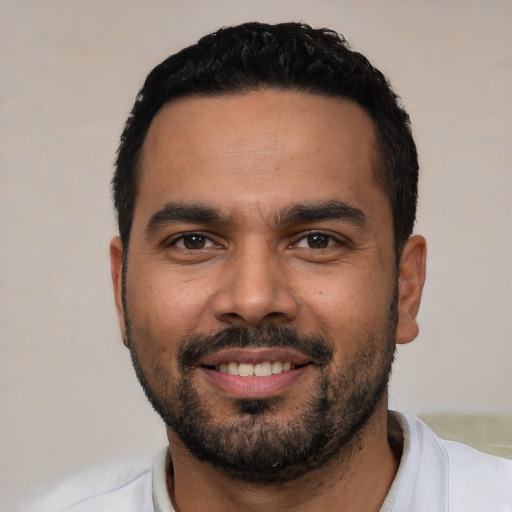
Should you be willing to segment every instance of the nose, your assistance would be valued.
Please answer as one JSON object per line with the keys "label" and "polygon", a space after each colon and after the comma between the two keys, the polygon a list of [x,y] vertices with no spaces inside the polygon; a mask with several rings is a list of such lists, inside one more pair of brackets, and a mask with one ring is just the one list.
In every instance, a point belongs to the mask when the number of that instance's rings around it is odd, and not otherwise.
{"label": "nose", "polygon": [[247,247],[236,254],[222,271],[222,276],[219,281],[219,287],[213,298],[213,313],[217,320],[235,327],[262,327],[274,324],[287,324],[297,316],[298,304],[292,290],[289,271],[282,267],[286,264],[268,250]]}

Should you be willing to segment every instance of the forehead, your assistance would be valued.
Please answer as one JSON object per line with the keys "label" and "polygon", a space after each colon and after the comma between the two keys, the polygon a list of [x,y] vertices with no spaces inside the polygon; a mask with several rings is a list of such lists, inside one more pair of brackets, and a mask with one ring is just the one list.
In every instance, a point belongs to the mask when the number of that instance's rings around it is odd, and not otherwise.
{"label": "forehead", "polygon": [[272,209],[313,200],[341,200],[371,207],[377,195],[382,200],[384,194],[374,177],[374,164],[377,160],[373,121],[363,109],[349,100],[291,91],[261,90],[248,93],[215,97],[188,97],[171,102],[163,107],[154,118],[143,145],[141,164],[142,172],[134,219],[140,214],[151,215],[151,211],[170,201],[206,203],[235,211],[247,211],[251,208],[272,214]]}

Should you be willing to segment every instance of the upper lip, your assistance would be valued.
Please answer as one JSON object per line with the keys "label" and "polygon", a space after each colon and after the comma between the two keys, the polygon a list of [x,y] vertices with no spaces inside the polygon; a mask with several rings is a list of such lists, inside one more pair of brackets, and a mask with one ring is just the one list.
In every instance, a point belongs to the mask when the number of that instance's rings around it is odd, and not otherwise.
{"label": "upper lip", "polygon": [[231,348],[223,349],[208,355],[201,359],[199,364],[203,366],[215,366],[223,363],[227,363],[235,361],[241,363],[257,364],[269,361],[275,361],[290,362],[295,365],[303,365],[311,362],[311,358],[304,354],[293,349],[287,348],[259,347],[249,347],[245,348]]}

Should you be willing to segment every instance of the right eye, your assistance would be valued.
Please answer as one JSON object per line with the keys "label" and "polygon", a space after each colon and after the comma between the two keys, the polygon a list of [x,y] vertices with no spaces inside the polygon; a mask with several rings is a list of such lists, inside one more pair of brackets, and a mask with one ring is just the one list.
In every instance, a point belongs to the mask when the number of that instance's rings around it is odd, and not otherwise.
{"label": "right eye", "polygon": [[214,242],[205,235],[201,233],[193,232],[195,233],[185,233],[179,236],[172,241],[170,245],[183,249],[190,250],[199,250],[203,249],[217,246]]}

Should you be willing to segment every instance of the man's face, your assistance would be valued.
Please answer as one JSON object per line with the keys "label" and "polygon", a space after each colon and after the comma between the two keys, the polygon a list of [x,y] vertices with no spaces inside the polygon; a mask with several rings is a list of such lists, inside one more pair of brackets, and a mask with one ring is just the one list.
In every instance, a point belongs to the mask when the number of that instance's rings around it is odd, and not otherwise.
{"label": "man's face", "polygon": [[292,479],[338,453],[339,449],[350,444],[377,409],[385,406],[385,390],[393,356],[398,315],[396,266],[391,208],[387,197],[374,178],[375,147],[372,120],[353,102],[302,93],[266,90],[247,94],[209,98],[190,97],[169,103],[157,114],[144,141],[141,164],[142,178],[136,203],[122,290],[120,242],[114,240],[112,252],[117,304],[121,312],[121,325],[139,377],[152,403],[170,428],[170,437],[179,439],[197,456],[248,480]]}

